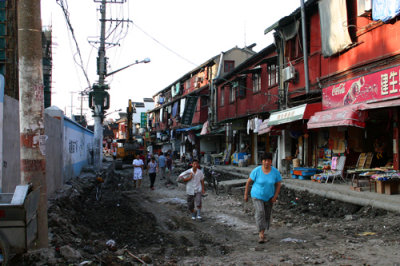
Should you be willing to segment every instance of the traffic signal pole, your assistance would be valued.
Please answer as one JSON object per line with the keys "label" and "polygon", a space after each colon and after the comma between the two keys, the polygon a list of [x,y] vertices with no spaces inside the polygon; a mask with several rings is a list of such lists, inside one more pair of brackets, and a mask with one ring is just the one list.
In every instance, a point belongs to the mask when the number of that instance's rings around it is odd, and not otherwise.
{"label": "traffic signal pole", "polygon": [[19,105],[20,139],[20,162],[21,184],[26,184],[31,183],[34,189],[40,189],[40,194],[37,217],[38,227],[38,235],[36,247],[43,248],[48,246],[47,198],[46,169],[46,157],[45,159],[46,138],[44,128],[44,94],[43,85],[42,54],[40,0],[19,0],[17,6],[18,36],[18,59],[19,81]]}
{"label": "traffic signal pole", "polygon": [[99,171],[102,167],[103,147],[102,143],[103,141],[103,119],[105,110],[109,109],[110,103],[110,97],[107,91],[109,87],[105,82],[105,78],[138,63],[147,63],[151,60],[147,58],[141,61],[137,61],[134,63],[122,68],[107,74],[107,61],[105,45],[106,45],[106,39],[105,35],[106,31],[106,22],[109,21],[113,22],[123,23],[133,21],[122,19],[106,19],[106,3],[118,4],[122,4],[126,2],[126,0],[95,0],[93,1],[101,3],[100,10],[101,16],[100,23],[101,21],[100,37],[97,61],[97,73],[99,77],[98,83],[93,85],[92,89],[89,94],[89,107],[93,109],[94,127],[94,140],[93,145],[94,157],[93,155],[95,171]]}

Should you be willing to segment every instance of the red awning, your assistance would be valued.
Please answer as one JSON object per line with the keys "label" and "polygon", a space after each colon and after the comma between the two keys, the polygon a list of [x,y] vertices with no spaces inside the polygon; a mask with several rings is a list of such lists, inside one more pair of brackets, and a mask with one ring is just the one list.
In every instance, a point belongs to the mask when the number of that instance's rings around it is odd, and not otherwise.
{"label": "red awning", "polygon": [[383,108],[400,106],[400,99],[396,99],[396,100],[385,101],[370,103],[364,103],[360,108],[360,110],[365,110]]}
{"label": "red awning", "polygon": [[308,129],[328,127],[343,126],[353,126],[363,128],[365,127],[366,112],[361,109],[364,104],[358,104],[354,105],[351,105],[333,109],[331,109],[315,113],[309,120],[307,125]]}

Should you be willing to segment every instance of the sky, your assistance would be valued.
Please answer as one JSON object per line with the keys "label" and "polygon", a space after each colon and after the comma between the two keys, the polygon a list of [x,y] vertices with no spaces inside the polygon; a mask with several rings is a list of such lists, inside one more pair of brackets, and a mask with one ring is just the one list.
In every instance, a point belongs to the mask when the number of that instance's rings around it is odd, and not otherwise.
{"label": "sky", "polygon": [[[130,22],[122,23],[116,27],[117,22],[107,23],[106,30],[111,33],[105,42],[116,44],[107,48],[106,53],[108,60],[108,73],[149,57],[151,62],[146,64],[142,63],[136,64],[111,76],[107,77],[106,82],[110,87],[111,106],[107,112],[111,118],[118,118],[118,109],[126,110],[129,98],[135,102],[141,102],[145,98],[150,98],[159,91],[166,88],[182,76],[214,56],[235,46],[241,48],[254,42],[258,45],[252,49],[258,52],[273,42],[272,33],[264,35],[264,30],[281,18],[288,15],[301,5],[299,0],[250,0],[246,1],[236,0],[204,0],[200,1],[186,0],[128,0],[122,4],[107,4],[107,18],[129,20]],[[83,68],[87,74],[90,84],[98,82],[96,61],[100,29],[100,4],[91,0],[42,0],[41,5],[42,26],[46,27],[51,26],[53,37],[52,105],[59,107],[68,116],[72,113],[80,114],[81,102],[79,93],[89,86],[82,69]],[[82,58],[82,68],[74,61],[80,62],[76,47],[60,4],[56,4],[61,1],[67,7],[70,21]],[[87,101],[83,101],[83,111],[90,123],[91,114]]]}

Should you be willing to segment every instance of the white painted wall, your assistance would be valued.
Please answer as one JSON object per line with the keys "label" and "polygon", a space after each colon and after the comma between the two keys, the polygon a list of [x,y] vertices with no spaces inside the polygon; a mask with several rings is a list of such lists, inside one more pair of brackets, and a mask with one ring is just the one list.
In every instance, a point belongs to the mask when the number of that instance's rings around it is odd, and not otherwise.
{"label": "white painted wall", "polygon": [[65,181],[80,174],[82,168],[92,163],[93,157],[93,144],[94,136],[93,132],[81,126],[77,123],[65,117],[64,120],[64,143],[63,147],[64,159],[64,170],[63,172]]}

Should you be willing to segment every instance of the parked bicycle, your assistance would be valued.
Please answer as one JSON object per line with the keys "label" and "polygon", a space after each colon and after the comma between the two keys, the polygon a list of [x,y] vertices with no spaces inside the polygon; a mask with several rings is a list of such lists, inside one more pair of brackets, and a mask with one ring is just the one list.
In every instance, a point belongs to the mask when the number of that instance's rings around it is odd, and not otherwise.
{"label": "parked bicycle", "polygon": [[204,167],[204,172],[205,178],[207,182],[212,188],[217,195],[219,194],[219,188],[218,184],[219,182],[219,178],[221,174],[217,172],[214,165],[213,165],[209,167]]}

